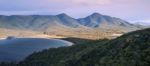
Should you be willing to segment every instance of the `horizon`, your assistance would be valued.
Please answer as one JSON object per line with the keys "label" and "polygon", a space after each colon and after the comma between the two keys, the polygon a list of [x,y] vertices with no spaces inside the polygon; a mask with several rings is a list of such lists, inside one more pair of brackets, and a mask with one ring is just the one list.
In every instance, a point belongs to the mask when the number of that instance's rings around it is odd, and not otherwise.
{"label": "horizon", "polygon": [[150,1],[148,0],[121,0],[123,1],[117,0],[96,0],[92,1],[88,0],[61,0],[63,1],[55,0],[21,0],[12,0],[14,1],[6,0],[0,0],[0,15],[58,15],[56,14],[64,13],[74,18],[78,18],[85,17],[91,15],[91,14],[96,12],[101,14],[110,16],[120,18],[129,22],[137,22],[150,23],[150,15],[147,14],[150,12],[150,10],[148,6],[150,6]]}

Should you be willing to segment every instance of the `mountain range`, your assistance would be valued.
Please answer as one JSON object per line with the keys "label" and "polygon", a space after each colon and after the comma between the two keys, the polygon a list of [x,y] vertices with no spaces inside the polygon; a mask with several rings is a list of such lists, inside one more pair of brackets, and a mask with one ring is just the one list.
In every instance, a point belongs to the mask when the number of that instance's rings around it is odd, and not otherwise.
{"label": "mountain range", "polygon": [[135,28],[137,27],[124,20],[114,17],[106,16],[107,15],[102,15],[98,13],[94,13],[91,15],[84,18],[82,18],[76,19],[69,16],[63,13],[62,14],[56,15],[15,15],[7,16],[1,15],[0,18],[0,26],[1,28],[18,29],[25,29],[45,31],[48,30],[52,29],[51,30],[55,27],[60,28],[70,28],[68,29],[73,28],[73,29],[76,28],[83,28],[92,29],[109,28],[114,27],[131,28]]}
{"label": "mountain range", "polygon": [[[56,15],[12,15],[8,16],[0,15],[0,28],[3,29],[15,30],[24,31],[32,31],[41,32],[45,34],[52,35],[59,35],[67,37],[89,38],[96,39],[100,37],[105,38],[112,36],[112,34],[124,33],[132,31],[139,29],[141,29],[141,26],[132,24],[131,23],[119,18],[109,16],[100,14],[98,13],[94,13],[86,17],[82,18],[74,19],[76,18],[71,17],[64,13]],[[3,32],[5,31],[0,31]]]}

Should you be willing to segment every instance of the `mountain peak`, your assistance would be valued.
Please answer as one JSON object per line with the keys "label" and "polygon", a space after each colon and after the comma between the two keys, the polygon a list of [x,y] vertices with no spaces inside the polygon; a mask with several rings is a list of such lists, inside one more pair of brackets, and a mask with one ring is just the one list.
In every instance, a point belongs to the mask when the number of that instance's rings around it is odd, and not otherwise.
{"label": "mountain peak", "polygon": [[101,16],[101,14],[96,12],[91,15],[92,16]]}
{"label": "mountain peak", "polygon": [[115,26],[116,27],[121,27],[126,28],[133,27],[137,28],[138,27],[134,26],[126,21],[121,19],[109,16],[100,14],[95,12],[96,13],[94,13],[87,17],[79,19],[79,23],[85,26],[95,28],[110,28]]}
{"label": "mountain peak", "polygon": [[60,16],[64,16],[62,17],[67,16],[69,16],[67,14],[63,13],[57,15]]}

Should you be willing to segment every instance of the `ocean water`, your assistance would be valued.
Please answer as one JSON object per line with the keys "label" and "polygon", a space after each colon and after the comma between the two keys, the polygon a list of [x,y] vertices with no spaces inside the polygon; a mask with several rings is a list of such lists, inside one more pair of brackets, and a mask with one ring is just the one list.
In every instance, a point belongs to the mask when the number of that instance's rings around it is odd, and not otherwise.
{"label": "ocean water", "polygon": [[21,61],[31,54],[35,52],[37,52],[41,51],[45,49],[54,48],[69,46],[73,45],[73,43],[67,41],[56,39],[52,39],[36,38],[14,38],[12,39],[0,40],[0,62],[17,62]]}

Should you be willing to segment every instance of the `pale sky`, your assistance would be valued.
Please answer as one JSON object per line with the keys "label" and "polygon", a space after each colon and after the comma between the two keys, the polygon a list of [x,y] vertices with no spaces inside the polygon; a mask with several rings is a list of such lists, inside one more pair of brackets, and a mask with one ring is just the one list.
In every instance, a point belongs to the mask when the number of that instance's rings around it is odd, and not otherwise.
{"label": "pale sky", "polygon": [[61,13],[65,13],[72,17],[77,18],[84,17],[91,14],[95,12],[97,12],[101,14],[107,15],[120,18],[125,20],[133,22],[140,21],[146,22],[149,23],[150,21],[150,0],[0,0],[0,14],[3,15],[34,15],[32,14],[39,15],[53,15]]}

